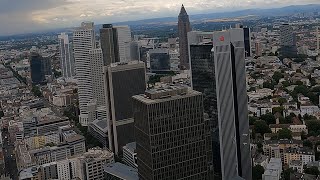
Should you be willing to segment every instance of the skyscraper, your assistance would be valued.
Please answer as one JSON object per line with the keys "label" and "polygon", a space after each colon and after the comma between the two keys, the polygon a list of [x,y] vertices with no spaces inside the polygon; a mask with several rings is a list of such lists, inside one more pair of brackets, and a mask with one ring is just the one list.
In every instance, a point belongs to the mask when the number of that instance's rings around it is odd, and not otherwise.
{"label": "skyscraper", "polygon": [[126,62],[131,61],[130,46],[132,40],[131,39],[131,31],[129,27],[130,26],[117,26],[113,27],[115,28],[117,33],[118,43],[119,61],[122,62]]}
{"label": "skyscraper", "polygon": [[[245,57],[243,29],[232,29],[228,31],[210,33],[204,32],[191,32],[188,34],[190,49],[190,61],[192,76],[192,85],[193,89],[202,92],[204,97],[204,111],[208,116],[209,121],[208,123],[212,134],[206,138],[211,139],[212,147],[212,159],[215,179],[231,179],[238,176],[251,180],[251,169],[249,139],[248,135],[249,131],[246,91],[245,74]],[[210,143],[208,143],[208,148],[207,152],[210,153]],[[208,39],[213,39],[213,42],[208,43]],[[209,155],[208,159],[209,165],[211,160]]]}
{"label": "skyscraper", "polygon": [[296,55],[297,53],[296,42],[296,38],[295,34],[291,25],[287,24],[282,24],[280,27],[280,47],[281,45],[280,54],[283,55],[287,56]]}
{"label": "skyscraper", "polygon": [[221,169],[222,179],[231,179],[239,176],[247,180],[252,180],[251,173],[251,159],[249,135],[249,128],[248,117],[245,67],[245,54],[243,29],[231,29],[228,31],[214,32],[213,40],[214,44],[214,62],[217,103],[218,120],[219,128],[220,153],[221,163]]}
{"label": "skyscraper", "polygon": [[30,55],[29,59],[30,63],[30,68],[32,84],[41,84],[45,82],[45,77],[44,64],[43,66],[44,61],[43,57],[37,53],[33,52]]}
{"label": "skyscraper", "polygon": [[145,94],[133,96],[134,102],[133,101],[134,112],[137,159],[139,179],[143,180],[172,179],[182,179],[203,180],[207,178],[207,164],[205,134],[205,127],[203,110],[202,95],[200,92],[194,91],[182,86],[168,86],[157,89],[146,90]]}
{"label": "skyscraper", "polygon": [[146,88],[145,73],[145,63],[138,61],[131,61],[127,63],[114,63],[104,68],[105,78],[104,80],[105,84],[106,98],[108,113],[107,112],[109,122],[108,125],[108,129],[109,149],[113,150],[117,154],[122,151],[119,148],[124,146],[128,143],[134,141],[134,123],[132,109],[132,96],[143,93]]}
{"label": "skyscraper", "polygon": [[87,104],[93,99],[92,80],[91,76],[90,51],[95,48],[95,38],[94,27],[93,22],[83,22],[80,27],[74,30],[73,35],[74,54],[75,62],[76,73],[76,77],[78,81],[78,88],[79,106],[80,110],[79,121],[83,126],[87,126],[88,122],[88,113]]}
{"label": "skyscraper", "polygon": [[111,24],[104,24],[100,30],[100,38],[101,46],[103,53],[104,61],[104,65],[109,65],[110,63],[121,62],[126,62],[131,61],[131,32],[129,26],[114,26]]}
{"label": "skyscraper", "polygon": [[170,69],[170,61],[169,50],[167,49],[161,48],[157,48],[159,49],[151,49],[149,50],[150,64],[150,68],[151,72],[158,72],[169,71]]}
{"label": "skyscraper", "polygon": [[74,76],[74,59],[72,46],[69,42],[68,34],[62,33],[59,35],[58,35],[60,51],[60,61],[62,72],[62,76],[65,78],[70,78]]}
{"label": "skyscraper", "polygon": [[188,44],[188,39],[187,34],[190,30],[191,32],[191,25],[190,27],[189,17],[183,5],[182,5],[178,18],[178,25],[179,43],[180,61],[180,65],[181,69],[189,69],[189,61]]}
{"label": "skyscraper", "polygon": [[105,92],[104,81],[103,64],[104,66],[103,58],[103,54],[101,49],[100,48],[98,49],[94,49],[89,51],[90,56],[91,74],[92,82],[91,80],[92,85],[92,89],[93,97],[96,101],[96,105],[99,106],[105,106]]}
{"label": "skyscraper", "polygon": [[119,57],[118,40],[117,33],[115,28],[113,28],[112,24],[104,24],[100,30],[100,38],[101,48],[103,53],[104,65],[106,66],[112,63],[119,62]]}
{"label": "skyscraper", "polygon": [[245,53],[245,57],[251,57],[251,35],[250,28],[246,27],[243,28],[244,36],[244,41]]}

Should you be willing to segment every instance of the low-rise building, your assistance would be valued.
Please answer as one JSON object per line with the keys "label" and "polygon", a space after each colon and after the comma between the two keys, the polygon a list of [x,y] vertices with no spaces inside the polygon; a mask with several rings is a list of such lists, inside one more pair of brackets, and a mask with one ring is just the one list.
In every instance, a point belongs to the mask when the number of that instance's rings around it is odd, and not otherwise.
{"label": "low-rise building", "polygon": [[280,180],[281,175],[282,171],[282,163],[280,158],[271,158],[267,166],[263,175],[262,176],[262,180]]}
{"label": "low-rise building", "polygon": [[303,172],[303,164],[301,160],[291,160],[289,163],[289,168],[292,168],[293,170],[298,172],[301,173]]}
{"label": "low-rise building", "polygon": [[104,178],[108,180],[114,180],[112,179],[123,180],[139,180],[138,173],[137,169],[133,168],[134,167],[129,166],[116,162],[117,163],[112,163],[104,166]]}
{"label": "low-rise building", "polygon": [[123,161],[125,164],[134,168],[138,168],[137,161],[136,144],[136,142],[134,142],[126,144],[126,146],[123,146]]}
{"label": "low-rise building", "polygon": [[307,164],[307,163],[315,161],[315,154],[313,150],[306,147],[301,147],[297,148],[289,148],[285,149],[284,154],[284,164],[286,164],[288,165],[291,161],[296,160],[300,160],[304,166],[305,165]]}

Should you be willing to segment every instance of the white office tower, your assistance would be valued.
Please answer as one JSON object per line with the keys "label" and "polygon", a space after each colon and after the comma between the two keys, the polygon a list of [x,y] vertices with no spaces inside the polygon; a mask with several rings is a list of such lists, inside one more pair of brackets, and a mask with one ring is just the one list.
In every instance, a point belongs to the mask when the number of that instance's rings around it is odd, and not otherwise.
{"label": "white office tower", "polygon": [[130,45],[132,40],[131,39],[131,31],[129,27],[130,26],[114,26],[114,27],[117,31],[118,48],[119,50],[119,58],[120,62],[126,62],[131,61],[130,49]]}
{"label": "white office tower", "polygon": [[101,106],[105,106],[105,96],[104,83],[103,60],[102,50],[100,48],[98,49],[94,49],[90,51],[91,70],[92,86],[93,97],[96,101],[98,107]]}
{"label": "white office tower", "polygon": [[87,104],[93,99],[91,71],[90,51],[95,50],[95,36],[93,22],[83,22],[80,27],[74,30],[73,35],[74,54],[75,62],[76,73],[76,77],[78,81],[78,88],[79,106],[80,110],[79,121],[82,126],[87,126],[88,122],[88,115]]}
{"label": "white office tower", "polygon": [[72,78],[74,75],[74,60],[72,46],[69,42],[68,34],[62,33],[59,35],[58,35],[60,51],[60,61],[61,65],[62,75],[65,79]]}

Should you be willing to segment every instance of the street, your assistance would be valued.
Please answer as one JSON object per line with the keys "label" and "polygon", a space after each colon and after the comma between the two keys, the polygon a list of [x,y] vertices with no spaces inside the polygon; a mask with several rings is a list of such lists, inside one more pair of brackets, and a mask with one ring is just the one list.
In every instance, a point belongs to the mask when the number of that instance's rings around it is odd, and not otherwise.
{"label": "street", "polygon": [[3,131],[2,133],[3,141],[3,151],[5,162],[5,171],[7,175],[10,175],[10,179],[11,178],[14,180],[18,180],[18,172],[16,163],[15,159],[14,150],[14,145],[9,143],[9,134],[7,131]]}

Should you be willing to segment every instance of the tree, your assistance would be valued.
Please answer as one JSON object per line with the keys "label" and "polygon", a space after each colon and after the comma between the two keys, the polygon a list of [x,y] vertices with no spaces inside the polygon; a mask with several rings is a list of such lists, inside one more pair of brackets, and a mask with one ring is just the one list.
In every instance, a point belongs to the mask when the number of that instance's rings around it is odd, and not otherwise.
{"label": "tree", "polygon": [[257,165],[253,167],[252,170],[252,179],[255,180],[261,180],[262,178],[262,174],[264,173],[264,169],[261,165]]}
{"label": "tree", "polygon": [[303,117],[304,120],[316,120],[317,118],[316,117],[311,115],[305,114]]}
{"label": "tree", "polygon": [[269,113],[265,114],[260,116],[261,120],[264,120],[268,125],[271,124],[275,124],[276,122],[276,120],[273,114]]}
{"label": "tree", "polygon": [[306,120],[306,125],[308,129],[309,133],[309,135],[311,135],[316,136],[320,134],[320,132],[318,131],[320,128],[320,121],[316,120],[308,120],[307,122]]}
{"label": "tree", "polygon": [[284,87],[287,87],[291,85],[289,81],[283,81],[282,83]]}
{"label": "tree", "polygon": [[287,99],[285,98],[279,98],[278,101],[280,104],[281,105],[282,105],[287,102]]}
{"label": "tree", "polygon": [[279,83],[279,80],[285,76],[280,72],[276,71],[272,77],[275,82],[278,83]]}
{"label": "tree", "polygon": [[292,134],[291,130],[290,130],[286,128],[279,130],[278,133],[278,139],[292,139]]}
{"label": "tree", "polygon": [[37,86],[33,86],[31,91],[32,91],[34,95],[38,97],[42,97],[42,94],[39,87]]}
{"label": "tree", "polygon": [[304,140],[303,142],[303,146],[306,147],[310,147],[312,150],[313,146],[313,145],[311,141],[309,140]]}
{"label": "tree", "polygon": [[263,88],[268,88],[273,90],[274,88],[275,83],[273,81],[269,82],[271,81],[265,81],[267,82],[263,82]]}
{"label": "tree", "polygon": [[271,130],[266,122],[261,120],[256,120],[258,121],[255,121],[254,125],[254,129],[256,133],[261,133],[259,134],[264,135],[266,133],[271,133]]}
{"label": "tree", "polygon": [[279,106],[281,107],[276,107],[272,108],[272,113],[275,114],[278,112],[281,114],[283,114],[284,108],[283,106]]}
{"label": "tree", "polygon": [[2,111],[0,111],[0,118],[4,116],[4,112]]}
{"label": "tree", "polygon": [[259,120],[258,119],[258,118],[253,116],[249,116],[249,125],[254,125],[255,121]]}
{"label": "tree", "polygon": [[294,172],[295,171],[291,168],[284,170],[283,173],[283,179],[286,180],[290,180],[290,174]]}
{"label": "tree", "polygon": [[311,166],[313,167],[309,167],[304,170],[305,173],[308,174],[314,175],[318,176],[320,173],[320,172],[316,166]]}

